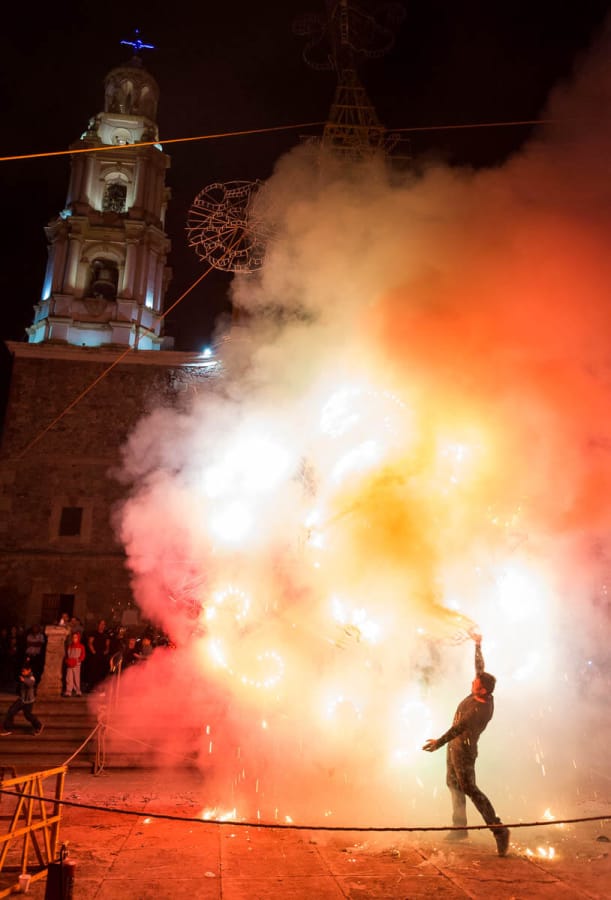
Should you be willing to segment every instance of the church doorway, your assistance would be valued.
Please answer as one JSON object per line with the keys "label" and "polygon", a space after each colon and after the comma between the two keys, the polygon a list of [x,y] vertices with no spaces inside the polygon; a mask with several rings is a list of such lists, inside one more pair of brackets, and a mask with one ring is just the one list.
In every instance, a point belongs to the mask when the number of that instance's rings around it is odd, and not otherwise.
{"label": "church doorway", "polygon": [[66,612],[70,619],[74,614],[74,604],[75,598],[74,594],[52,593],[44,593],[42,599],[41,616],[40,621],[42,625],[53,625],[58,623],[62,614]]}

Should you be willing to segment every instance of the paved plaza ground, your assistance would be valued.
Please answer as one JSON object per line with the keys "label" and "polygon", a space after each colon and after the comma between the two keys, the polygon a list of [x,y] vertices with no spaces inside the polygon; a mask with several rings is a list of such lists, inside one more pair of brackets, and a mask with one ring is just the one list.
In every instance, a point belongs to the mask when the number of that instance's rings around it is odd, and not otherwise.
{"label": "paved plaza ground", "polygon": [[[444,832],[306,831],[240,825],[235,823],[213,824],[202,820],[202,776],[184,771],[110,770],[94,776],[82,770],[68,772],[63,798],[69,801],[95,806],[136,810],[138,816],[66,806],[60,834],[76,864],[73,900],[159,900],[190,897],[205,900],[342,900],[415,900],[419,898],[489,898],[495,900],[610,898],[611,890],[611,819],[564,826],[553,825],[512,830],[509,856],[499,859],[492,836],[486,831],[473,831],[469,842],[447,844]],[[29,895],[35,900],[45,897],[45,880],[31,883]],[[174,821],[156,817],[165,814],[197,821]],[[611,814],[611,803],[597,809]],[[553,858],[543,858],[538,848],[550,855],[553,846]]]}

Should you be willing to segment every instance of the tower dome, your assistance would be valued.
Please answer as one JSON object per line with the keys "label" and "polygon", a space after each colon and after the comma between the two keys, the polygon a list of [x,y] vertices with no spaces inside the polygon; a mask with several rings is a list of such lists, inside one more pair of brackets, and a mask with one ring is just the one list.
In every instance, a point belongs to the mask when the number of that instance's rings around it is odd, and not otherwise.
{"label": "tower dome", "polygon": [[129,62],[112,69],[105,78],[105,113],[144,117],[154,122],[156,121],[159,96],[159,88],[154,78],[145,68],[140,57],[135,54]]}

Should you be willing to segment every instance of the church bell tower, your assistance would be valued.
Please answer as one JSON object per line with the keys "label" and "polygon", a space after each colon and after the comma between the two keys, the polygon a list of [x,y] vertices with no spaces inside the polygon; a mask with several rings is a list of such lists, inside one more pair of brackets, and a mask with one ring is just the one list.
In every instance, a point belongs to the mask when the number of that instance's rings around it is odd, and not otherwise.
{"label": "church bell tower", "polygon": [[[165,229],[165,213],[170,194],[164,178],[171,162],[158,142],[157,111],[160,88],[144,66],[138,52],[144,46],[139,40],[132,45],[137,53],[126,63],[111,70],[106,77],[104,110],[91,119],[80,139],[71,146],[71,173],[65,207],[45,229],[48,242],[48,263],[41,299],[35,307],[34,323],[27,329],[30,344],[48,343],[92,347],[131,347],[138,350],[155,350],[169,346],[163,335],[163,303],[171,272],[166,263],[170,245]],[[141,142],[154,142],[147,146],[132,146]]]}

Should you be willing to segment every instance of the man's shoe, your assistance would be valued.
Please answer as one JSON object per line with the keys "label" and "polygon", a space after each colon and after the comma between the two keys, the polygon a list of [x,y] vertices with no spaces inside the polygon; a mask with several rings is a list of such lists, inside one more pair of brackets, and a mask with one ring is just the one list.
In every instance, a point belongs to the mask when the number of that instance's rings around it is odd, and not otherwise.
{"label": "man's shoe", "polygon": [[507,853],[509,845],[510,833],[509,828],[503,826],[493,829],[493,832],[497,846],[497,852],[500,857],[505,857]]}
{"label": "man's shoe", "polygon": [[454,830],[448,832],[445,838],[445,842],[459,842],[468,839],[469,833],[467,829],[461,829],[463,828]]}
{"label": "man's shoe", "polygon": [[44,729],[44,725],[41,725],[39,728],[34,730],[34,734],[35,736],[39,736],[43,731]]}
{"label": "man's shoe", "polygon": [[0,736],[4,736],[11,735],[13,732],[11,730],[5,729],[0,732]]}

